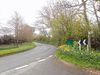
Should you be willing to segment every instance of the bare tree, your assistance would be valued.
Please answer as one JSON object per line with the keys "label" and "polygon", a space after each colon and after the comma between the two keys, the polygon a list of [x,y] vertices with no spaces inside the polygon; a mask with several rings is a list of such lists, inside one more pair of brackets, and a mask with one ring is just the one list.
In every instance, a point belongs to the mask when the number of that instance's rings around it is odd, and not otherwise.
{"label": "bare tree", "polygon": [[[91,31],[93,29],[94,25],[95,22],[95,27],[97,22],[99,27],[100,26],[99,19],[100,18],[98,13],[95,7],[95,5],[89,5],[92,3],[90,2],[95,0],[76,0],[71,1],[67,0],[57,0],[57,1],[53,3],[52,1],[51,5],[49,2],[49,5],[43,8],[42,12],[41,10],[40,18],[37,22],[41,24],[41,25],[45,24],[43,25],[47,25],[46,26],[51,28],[51,32],[53,33],[51,33],[53,37],[57,37],[58,41],[60,39],[62,40],[67,34],[68,33],[72,33],[70,34],[75,35],[73,31],[75,30],[73,30],[76,22],[77,25],[78,23],[77,27],[79,26],[78,30],[79,29],[81,30],[81,32],[79,31],[77,32],[80,32],[81,36],[80,34],[78,39],[81,38],[85,37],[86,38],[87,38],[88,32],[89,31]],[[94,18],[95,16],[97,18],[95,19]],[[76,36],[77,38],[77,34],[76,32]],[[90,18],[91,16],[92,18]],[[92,20],[93,18],[94,20]],[[61,33],[61,37],[60,35]],[[81,27],[83,28],[80,28]]]}
{"label": "bare tree", "polygon": [[2,35],[7,35],[8,34],[9,35],[10,34],[12,30],[8,27],[1,27],[0,32]]}
{"label": "bare tree", "polygon": [[16,12],[15,12],[13,17],[11,17],[11,19],[8,23],[9,25],[10,23],[10,25],[14,31],[14,33],[16,41],[16,45],[18,46],[18,32],[20,28],[20,27],[23,23],[23,20],[21,16]]}
{"label": "bare tree", "polygon": [[93,5],[93,7],[95,15],[97,22],[99,29],[100,31],[100,22],[99,17],[97,13],[99,11],[97,11],[95,6],[96,2],[97,1],[92,1]]}
{"label": "bare tree", "polygon": [[83,12],[84,10],[84,17],[87,24],[88,25],[89,25],[89,21],[87,15],[87,11],[86,2],[89,0],[82,0],[84,9]]}

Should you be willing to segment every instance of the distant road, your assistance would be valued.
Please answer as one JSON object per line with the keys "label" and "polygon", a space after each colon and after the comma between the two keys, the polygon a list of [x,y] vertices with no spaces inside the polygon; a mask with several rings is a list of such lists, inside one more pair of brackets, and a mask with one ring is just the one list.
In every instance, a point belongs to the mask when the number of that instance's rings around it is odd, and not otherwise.
{"label": "distant road", "polygon": [[8,56],[2,57],[0,57],[0,75],[89,75],[85,70],[77,67],[71,64],[67,63],[66,64],[62,62],[53,55],[56,49],[57,48],[51,45],[43,44],[41,44],[37,43],[37,47],[31,50],[24,52]]}

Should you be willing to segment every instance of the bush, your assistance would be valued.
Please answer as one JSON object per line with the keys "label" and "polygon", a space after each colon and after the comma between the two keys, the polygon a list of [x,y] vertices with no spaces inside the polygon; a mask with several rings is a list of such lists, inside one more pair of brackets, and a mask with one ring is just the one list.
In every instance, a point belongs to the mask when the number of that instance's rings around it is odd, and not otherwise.
{"label": "bush", "polygon": [[92,38],[92,39],[91,43],[93,48],[98,49],[100,49],[100,38]]}

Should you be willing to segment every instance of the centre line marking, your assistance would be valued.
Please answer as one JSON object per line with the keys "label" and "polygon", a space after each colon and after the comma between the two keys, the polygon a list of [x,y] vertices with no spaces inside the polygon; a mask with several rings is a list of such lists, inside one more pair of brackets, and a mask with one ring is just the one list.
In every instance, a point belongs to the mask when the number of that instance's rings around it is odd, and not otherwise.
{"label": "centre line marking", "polygon": [[43,59],[41,60],[37,61],[40,62],[47,60],[45,59]]}
{"label": "centre line marking", "polygon": [[36,58],[36,60],[42,59],[40,58]]}
{"label": "centre line marking", "polygon": [[25,65],[17,68],[15,68],[16,70],[24,68],[30,65]]}
{"label": "centre line marking", "polygon": [[53,55],[50,55],[49,58],[53,57]]}

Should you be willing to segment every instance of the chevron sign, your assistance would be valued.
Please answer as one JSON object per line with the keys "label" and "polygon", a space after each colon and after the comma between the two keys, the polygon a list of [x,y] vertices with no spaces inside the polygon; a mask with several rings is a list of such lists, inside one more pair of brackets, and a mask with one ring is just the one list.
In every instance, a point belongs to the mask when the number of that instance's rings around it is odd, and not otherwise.
{"label": "chevron sign", "polygon": [[86,39],[82,39],[80,40],[79,40],[78,44],[81,45],[88,45],[88,40]]}

